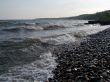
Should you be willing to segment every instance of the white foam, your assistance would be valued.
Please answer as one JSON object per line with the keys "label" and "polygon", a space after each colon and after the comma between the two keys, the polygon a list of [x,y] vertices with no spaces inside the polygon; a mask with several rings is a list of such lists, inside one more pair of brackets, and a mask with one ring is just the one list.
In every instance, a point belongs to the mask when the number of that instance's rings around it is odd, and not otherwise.
{"label": "white foam", "polygon": [[5,82],[14,82],[12,81],[19,82],[43,82],[47,80],[49,78],[53,77],[52,71],[55,67],[57,65],[55,61],[55,57],[53,57],[50,51],[47,53],[42,54],[40,58],[41,58],[41,60],[37,60],[34,62],[30,64],[25,65],[11,68],[8,72],[9,73],[6,73],[0,76],[0,81]]}

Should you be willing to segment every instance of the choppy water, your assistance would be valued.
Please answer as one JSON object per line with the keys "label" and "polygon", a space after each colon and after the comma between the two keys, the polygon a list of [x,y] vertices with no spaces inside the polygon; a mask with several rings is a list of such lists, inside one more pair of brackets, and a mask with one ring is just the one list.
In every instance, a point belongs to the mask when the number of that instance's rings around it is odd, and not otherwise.
{"label": "choppy water", "polygon": [[65,43],[73,42],[77,40],[77,39],[87,35],[96,33],[105,29],[109,27],[110,26],[101,26],[97,24],[95,25],[83,25],[88,21],[80,20],[60,20],[54,19],[56,20],[43,19],[40,19],[36,20],[21,20],[7,21],[0,21],[0,82],[43,82],[47,80],[48,78],[53,76],[52,72],[57,64],[55,61],[55,57],[52,54],[52,48],[53,48],[57,45]]}

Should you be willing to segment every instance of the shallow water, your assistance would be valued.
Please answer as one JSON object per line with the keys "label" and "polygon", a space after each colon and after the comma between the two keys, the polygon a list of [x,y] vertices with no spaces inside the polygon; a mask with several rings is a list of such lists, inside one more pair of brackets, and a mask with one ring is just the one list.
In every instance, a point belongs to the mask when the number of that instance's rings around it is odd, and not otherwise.
{"label": "shallow water", "polygon": [[52,72],[52,71],[55,67],[56,65],[54,56],[53,58],[52,55],[50,51],[49,52],[43,53],[40,57],[40,59],[33,62],[32,63],[21,66],[13,67],[15,68],[10,68],[10,70],[8,71],[9,72],[0,76],[0,78],[3,82],[7,81],[5,82],[11,82],[16,81],[20,82],[21,81],[26,82],[30,81],[28,82],[40,82],[45,81],[49,78],[53,77]]}
{"label": "shallow water", "polygon": [[[110,26],[101,26],[97,24],[95,25],[83,25],[88,21],[80,20],[53,20],[39,19],[37,20],[29,20],[11,21],[7,21],[9,22],[5,24],[1,24],[5,21],[1,22],[0,23],[0,57],[1,59],[5,58],[8,62],[7,62],[3,60],[0,61],[0,71],[4,70],[2,69],[5,65],[6,71],[5,69],[6,72],[1,73],[0,77],[0,81],[5,82],[11,82],[15,81],[20,82],[43,82],[47,80],[48,78],[53,76],[52,71],[55,67],[58,64],[55,62],[55,58],[52,54],[51,48],[52,48],[56,45],[72,42],[75,42],[77,39],[87,35],[96,33],[105,29],[109,27]],[[37,41],[33,39],[37,39],[39,41]]]}

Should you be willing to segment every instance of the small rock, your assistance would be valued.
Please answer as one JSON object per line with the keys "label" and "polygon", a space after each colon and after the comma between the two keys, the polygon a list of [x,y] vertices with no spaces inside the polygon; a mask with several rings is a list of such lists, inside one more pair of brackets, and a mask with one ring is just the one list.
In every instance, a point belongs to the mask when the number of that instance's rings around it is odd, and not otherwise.
{"label": "small rock", "polygon": [[73,69],[76,71],[79,69],[75,68]]}
{"label": "small rock", "polygon": [[107,77],[107,72],[103,72],[102,75],[106,77]]}
{"label": "small rock", "polygon": [[88,82],[90,80],[87,75],[85,75],[85,78]]}

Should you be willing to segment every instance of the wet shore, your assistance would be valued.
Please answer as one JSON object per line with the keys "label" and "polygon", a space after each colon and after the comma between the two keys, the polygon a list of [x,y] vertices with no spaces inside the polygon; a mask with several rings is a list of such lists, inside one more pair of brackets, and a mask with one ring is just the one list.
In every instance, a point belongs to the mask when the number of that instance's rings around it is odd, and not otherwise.
{"label": "wet shore", "polygon": [[109,82],[110,80],[110,28],[109,28],[105,30],[96,34],[90,35],[86,37],[88,38],[84,41],[80,42],[80,45],[75,43],[73,44],[66,44],[58,46],[57,49],[54,50],[53,54],[57,57],[56,61],[58,64],[54,71],[53,70],[54,76],[53,78],[49,78],[49,82]]}

